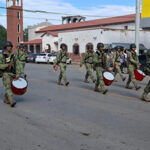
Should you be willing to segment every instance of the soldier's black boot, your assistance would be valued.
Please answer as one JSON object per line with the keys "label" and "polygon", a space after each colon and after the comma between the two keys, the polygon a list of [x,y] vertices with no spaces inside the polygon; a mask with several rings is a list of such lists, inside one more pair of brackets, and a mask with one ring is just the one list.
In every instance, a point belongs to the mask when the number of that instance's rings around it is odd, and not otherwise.
{"label": "soldier's black boot", "polygon": [[136,82],[133,82],[134,85],[137,91],[138,90],[142,87],[140,86],[138,86]]}
{"label": "soldier's black boot", "polygon": [[95,78],[91,78],[91,79],[93,82],[94,84],[96,81],[96,79]]}
{"label": "soldier's black boot", "polygon": [[10,105],[11,107],[15,107],[16,103],[17,102],[13,100],[11,96],[8,96],[8,101],[9,99]]}
{"label": "soldier's black boot", "polygon": [[102,88],[102,92],[104,95],[109,91],[103,87],[105,86],[100,87]]}
{"label": "soldier's black boot", "polygon": [[65,80],[65,85],[68,86],[70,84],[69,81]]}
{"label": "soldier's black boot", "polygon": [[125,88],[130,89],[132,89],[132,87],[130,87],[130,83],[127,82],[126,86],[125,87]]}
{"label": "soldier's black boot", "polygon": [[150,99],[146,96],[149,95],[145,92],[142,94],[142,98],[141,98],[143,101],[150,102]]}
{"label": "soldier's black boot", "polygon": [[122,81],[125,81],[126,79],[126,77],[122,77]]}

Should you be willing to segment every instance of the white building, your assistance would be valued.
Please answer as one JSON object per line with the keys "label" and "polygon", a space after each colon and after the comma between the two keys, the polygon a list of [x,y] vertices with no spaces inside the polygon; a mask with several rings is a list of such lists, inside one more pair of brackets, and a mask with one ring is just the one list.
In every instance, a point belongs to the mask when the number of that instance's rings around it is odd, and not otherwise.
{"label": "white building", "polygon": [[41,39],[41,37],[42,33],[37,33],[35,32],[40,30],[40,29],[53,25],[51,23],[47,22],[43,22],[36,25],[30,26],[28,26],[28,39],[29,41],[37,39]]}
{"label": "white building", "polygon": [[[100,19],[82,22],[69,24],[65,24],[46,27],[36,31],[36,34],[44,34],[41,36],[42,40],[42,47],[43,51],[48,48],[52,51],[58,51],[61,43],[65,43],[68,47],[68,51],[74,62],[75,61],[79,61],[81,56],[86,50],[86,45],[91,42],[94,46],[94,50],[95,49],[98,42],[103,42],[104,44],[119,43],[134,43],[135,39],[135,15],[127,15],[125,16],[116,17],[110,18]],[[149,39],[150,35],[150,31],[141,29],[140,36],[140,43],[144,44],[146,47],[150,47]]]}

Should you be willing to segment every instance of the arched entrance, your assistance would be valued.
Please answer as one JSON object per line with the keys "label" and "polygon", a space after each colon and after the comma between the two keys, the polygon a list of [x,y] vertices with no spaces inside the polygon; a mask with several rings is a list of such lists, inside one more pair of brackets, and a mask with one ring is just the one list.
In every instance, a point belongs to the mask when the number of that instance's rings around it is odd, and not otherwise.
{"label": "arched entrance", "polygon": [[72,58],[72,61],[77,62],[81,61],[80,60],[80,47],[78,43],[75,43],[73,46],[71,58]]}
{"label": "arched entrance", "polygon": [[51,48],[50,44],[46,44],[46,50],[44,50],[48,53],[51,53]]}

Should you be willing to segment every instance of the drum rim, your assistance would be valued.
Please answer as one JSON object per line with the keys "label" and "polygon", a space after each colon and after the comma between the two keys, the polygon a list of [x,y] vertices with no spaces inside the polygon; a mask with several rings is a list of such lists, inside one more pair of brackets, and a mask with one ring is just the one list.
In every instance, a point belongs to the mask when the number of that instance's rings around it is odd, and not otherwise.
{"label": "drum rim", "polygon": [[13,85],[13,82],[16,80],[13,79],[11,84],[14,88],[22,90],[20,89],[24,89],[28,87],[28,81],[26,79],[20,77],[19,80],[20,78],[22,79],[27,82],[26,83],[27,85],[23,88],[18,88]]}

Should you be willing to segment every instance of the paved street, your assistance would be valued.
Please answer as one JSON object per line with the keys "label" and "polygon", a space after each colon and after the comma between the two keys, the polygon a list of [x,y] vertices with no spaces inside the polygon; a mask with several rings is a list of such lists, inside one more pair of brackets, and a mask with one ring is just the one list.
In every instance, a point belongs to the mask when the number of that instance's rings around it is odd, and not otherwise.
{"label": "paved street", "polygon": [[[92,83],[88,84],[83,83],[84,74],[84,70],[79,70],[79,66],[69,66],[67,73],[68,78],[71,83],[69,87],[59,86],[57,84],[57,80],[58,72],[53,71],[52,66],[43,64],[27,64],[26,69],[28,76],[29,86],[28,91],[23,97],[13,97],[18,101],[16,108],[11,108],[3,103],[3,98],[4,90],[1,80],[0,83],[0,100],[0,150],[150,150],[150,103],[146,103],[139,100],[143,90],[138,91],[132,90],[128,90],[124,88],[125,84],[118,78],[119,82],[113,83],[112,87],[108,87],[109,93],[105,96],[99,93],[93,92],[94,86]],[[148,78],[139,84],[144,87],[148,80]]]}

